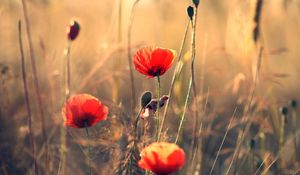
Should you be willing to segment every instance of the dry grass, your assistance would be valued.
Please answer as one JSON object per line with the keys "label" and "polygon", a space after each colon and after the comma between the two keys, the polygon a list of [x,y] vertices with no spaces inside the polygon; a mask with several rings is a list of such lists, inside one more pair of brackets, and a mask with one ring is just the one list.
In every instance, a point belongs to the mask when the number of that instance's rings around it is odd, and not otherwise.
{"label": "dry grass", "polygon": [[[186,7],[193,4],[188,1],[156,0],[140,0],[134,10],[134,18],[130,16],[134,0],[122,2],[121,16],[119,16],[119,1],[45,0],[25,0],[27,4],[40,93],[41,103],[37,100],[34,72],[31,67],[31,58],[22,10],[21,1],[13,0],[1,0],[0,5],[0,128],[0,174],[6,175],[33,174],[33,156],[37,159],[38,174],[70,174],[79,175],[87,173],[87,145],[91,145],[91,166],[94,174],[128,174],[132,168],[131,174],[145,173],[136,165],[140,149],[152,142],[156,126],[154,116],[139,121],[136,144],[134,144],[134,125],[140,102],[138,97],[145,91],[151,91],[156,99],[156,78],[149,79],[133,71],[136,99],[136,105],[132,116],[132,93],[128,62],[128,50],[133,54],[140,47],[146,45],[161,46],[179,51],[188,18],[186,14]],[[294,108],[289,104],[292,99],[300,101],[299,91],[300,87],[299,78],[300,66],[299,57],[300,3],[296,0],[264,1],[260,13],[256,0],[245,1],[239,0],[201,0],[199,7],[196,32],[195,78],[197,97],[192,94],[187,106],[181,134],[177,142],[190,157],[191,144],[196,141],[195,156],[188,158],[184,168],[178,174],[272,174],[300,174],[300,157],[299,108]],[[90,93],[102,100],[110,109],[108,120],[100,123],[91,129],[89,142],[84,136],[85,131],[62,126],[61,108],[65,100],[64,50],[67,46],[66,27],[72,17],[79,21],[81,28],[79,36],[72,44],[71,55],[71,93]],[[181,117],[183,113],[190,75],[192,28],[189,27],[178,68],[180,74],[174,81],[174,85],[165,123],[160,139],[171,142],[175,141]],[[32,127],[36,148],[36,155],[32,156],[32,149],[27,121],[28,117],[23,87],[18,37],[18,19],[22,22],[22,31],[25,65],[27,76],[29,101],[32,114]],[[161,95],[168,94],[175,66],[161,77]],[[66,164],[61,164],[61,129],[65,130],[67,141],[65,151],[67,151]],[[48,141],[48,165],[45,164],[46,143],[43,139],[43,128],[46,133]],[[199,122],[198,131],[193,130],[195,111],[198,111]],[[41,128],[41,118],[39,104],[45,113],[45,126]],[[288,106],[288,116],[283,116],[279,110],[283,106]],[[128,31],[129,20],[133,19],[130,35]],[[128,49],[128,36],[131,36],[131,47]],[[263,46],[261,57],[257,56]],[[254,28],[260,32],[253,34]],[[194,139],[198,133],[200,140]],[[287,118],[284,125],[283,117]],[[256,15],[259,19],[253,20]]]}

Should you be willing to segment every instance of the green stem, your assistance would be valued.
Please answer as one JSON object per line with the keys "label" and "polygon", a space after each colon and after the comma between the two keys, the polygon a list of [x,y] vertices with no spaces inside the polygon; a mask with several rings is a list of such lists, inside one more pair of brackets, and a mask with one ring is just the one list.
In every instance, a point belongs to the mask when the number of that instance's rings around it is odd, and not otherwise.
{"label": "green stem", "polygon": [[89,175],[92,175],[92,171],[91,167],[90,160],[91,151],[89,141],[90,140],[89,136],[89,132],[87,127],[85,128],[86,132],[87,144],[88,154],[87,152],[88,163],[89,171]]}
{"label": "green stem", "polygon": [[156,139],[157,141],[159,136],[160,120],[159,116],[160,100],[160,77],[158,74],[157,79],[158,84],[157,89],[157,94],[158,92],[157,101],[157,108],[156,112],[157,116],[156,115],[157,120],[157,124],[156,128],[157,126],[156,131],[157,131],[156,135]]}

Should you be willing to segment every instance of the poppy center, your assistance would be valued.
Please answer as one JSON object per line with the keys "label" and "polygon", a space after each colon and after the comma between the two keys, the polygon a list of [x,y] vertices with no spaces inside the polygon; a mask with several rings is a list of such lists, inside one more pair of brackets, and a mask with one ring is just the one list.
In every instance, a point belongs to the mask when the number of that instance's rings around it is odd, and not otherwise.
{"label": "poppy center", "polygon": [[164,69],[160,66],[155,66],[151,67],[148,71],[148,74],[152,76],[158,76],[163,74],[164,73]]}

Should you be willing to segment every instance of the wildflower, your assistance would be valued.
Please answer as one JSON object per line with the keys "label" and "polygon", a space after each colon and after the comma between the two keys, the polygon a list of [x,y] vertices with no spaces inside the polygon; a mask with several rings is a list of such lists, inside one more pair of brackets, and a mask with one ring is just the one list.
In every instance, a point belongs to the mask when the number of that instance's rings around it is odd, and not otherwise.
{"label": "wildflower", "polygon": [[65,119],[65,125],[68,126],[76,128],[81,128],[90,127],[96,125],[99,121],[106,120],[108,112],[108,108],[104,105],[95,97],[91,95],[87,94],[80,94],[72,97],[66,102],[63,108],[62,112]]}
{"label": "wildflower", "polygon": [[[151,100],[144,108],[141,114],[141,118],[145,118],[149,116],[150,114],[151,112],[151,114],[155,113],[157,109],[157,105],[158,101],[157,99],[151,99]],[[159,106],[159,108],[162,108],[165,104],[169,98],[167,95],[163,95],[160,99]]]}
{"label": "wildflower", "polygon": [[168,175],[172,173],[177,171],[183,167],[185,160],[185,154],[183,150],[175,144],[171,143],[163,142],[156,142],[151,144],[145,148],[141,151],[141,159],[138,163],[138,166],[144,169],[149,170],[156,174],[157,175]]}
{"label": "wildflower", "polygon": [[80,26],[78,22],[74,20],[71,20],[69,26],[67,28],[67,32],[68,38],[71,42],[72,41],[76,39],[78,35],[80,30]]}
{"label": "wildflower", "polygon": [[159,47],[146,47],[139,49],[135,55],[133,56],[133,60],[135,68],[137,71],[149,77],[150,78],[163,75],[171,66],[174,60],[175,56],[175,51],[172,50]]}

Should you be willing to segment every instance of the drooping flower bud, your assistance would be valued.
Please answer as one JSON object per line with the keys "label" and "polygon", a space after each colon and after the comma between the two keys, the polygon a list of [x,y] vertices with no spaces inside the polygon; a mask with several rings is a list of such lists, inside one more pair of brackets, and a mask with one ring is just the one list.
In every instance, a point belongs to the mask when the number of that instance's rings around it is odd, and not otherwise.
{"label": "drooping flower bud", "polygon": [[147,92],[144,92],[141,98],[141,107],[144,108],[148,105],[152,98],[152,93],[149,91],[145,91]]}
{"label": "drooping flower bud", "polygon": [[285,107],[281,107],[280,109],[280,113],[283,115],[287,116],[288,114],[288,108],[284,106]]}
{"label": "drooping flower bud", "polygon": [[297,108],[298,104],[296,100],[294,99],[293,98],[290,102],[290,106],[293,108]]}
{"label": "drooping flower bud", "polygon": [[76,39],[78,35],[80,30],[80,26],[78,22],[74,20],[71,20],[69,26],[67,28],[67,32],[68,38],[71,42],[72,41]]}
{"label": "drooping flower bud", "polygon": [[282,113],[282,117],[284,117],[284,122],[287,123],[288,119],[288,108],[284,106],[285,107],[281,107],[280,110],[281,115]]}
{"label": "drooping flower bud", "polygon": [[190,5],[187,9],[187,13],[191,21],[193,19],[194,13],[194,8],[191,6]]}
{"label": "drooping flower bud", "polygon": [[193,0],[193,2],[196,8],[198,8],[199,2],[199,0]]}

